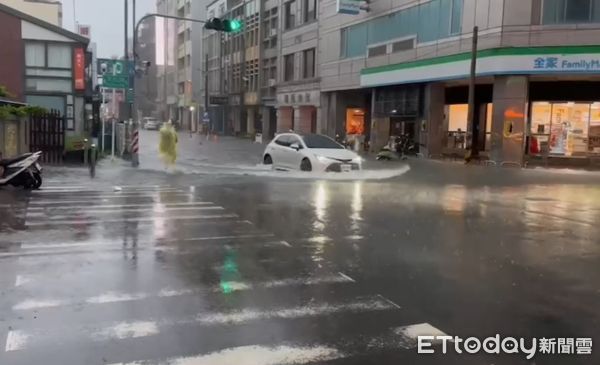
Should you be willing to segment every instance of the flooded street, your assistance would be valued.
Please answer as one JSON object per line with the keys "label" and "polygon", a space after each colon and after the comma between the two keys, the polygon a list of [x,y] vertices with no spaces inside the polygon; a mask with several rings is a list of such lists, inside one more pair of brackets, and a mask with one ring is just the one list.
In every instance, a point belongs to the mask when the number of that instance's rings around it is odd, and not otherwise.
{"label": "flooded street", "polygon": [[402,164],[367,164],[360,176],[338,175],[308,176],[299,172],[270,171],[258,165],[262,147],[230,141],[207,142],[181,135],[181,151],[175,171],[166,171],[157,158],[151,133],[146,131],[139,170],[105,160],[92,181],[86,170],[49,167],[43,190],[29,193],[13,189],[0,189],[0,364],[367,364],[593,364],[599,361],[598,350],[589,355],[550,355],[537,353],[531,361],[522,353],[505,355],[442,353],[438,343],[435,354],[418,354],[418,335],[443,335],[484,338],[498,334],[520,338],[590,338],[598,344],[600,319],[600,177],[594,173],[566,173],[492,168],[415,160]]}

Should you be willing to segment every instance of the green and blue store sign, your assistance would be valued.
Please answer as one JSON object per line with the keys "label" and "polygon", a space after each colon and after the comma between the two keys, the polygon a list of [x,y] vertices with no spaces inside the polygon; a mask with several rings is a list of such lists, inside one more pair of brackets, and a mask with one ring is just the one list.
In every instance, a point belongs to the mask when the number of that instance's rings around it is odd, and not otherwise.
{"label": "green and blue store sign", "polygon": [[[600,74],[600,46],[575,46],[571,47],[535,47],[499,48],[478,51],[477,70],[477,76],[510,75],[579,74]],[[467,78],[469,74],[471,57],[470,53],[459,54],[417,61],[364,69],[361,72],[361,87],[367,87],[461,79]]]}

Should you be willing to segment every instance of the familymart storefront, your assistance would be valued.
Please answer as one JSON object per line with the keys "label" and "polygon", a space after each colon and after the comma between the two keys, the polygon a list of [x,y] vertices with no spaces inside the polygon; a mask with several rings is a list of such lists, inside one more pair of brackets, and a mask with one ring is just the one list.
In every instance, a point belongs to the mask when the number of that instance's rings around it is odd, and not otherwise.
{"label": "familymart storefront", "polygon": [[[467,86],[471,55],[466,53],[407,63],[364,69],[361,75],[361,86],[374,88],[376,101],[378,91],[382,92],[390,87],[399,88],[421,86],[423,98],[418,141],[424,154],[430,156],[441,155],[450,150],[456,152],[469,150],[472,133],[477,133],[479,149],[497,163],[523,164],[528,161],[553,161],[563,164],[588,164],[600,158],[600,46],[579,46],[575,47],[553,47],[501,48],[478,51],[475,128],[467,123]],[[373,119],[374,123],[387,116],[377,115]]]}

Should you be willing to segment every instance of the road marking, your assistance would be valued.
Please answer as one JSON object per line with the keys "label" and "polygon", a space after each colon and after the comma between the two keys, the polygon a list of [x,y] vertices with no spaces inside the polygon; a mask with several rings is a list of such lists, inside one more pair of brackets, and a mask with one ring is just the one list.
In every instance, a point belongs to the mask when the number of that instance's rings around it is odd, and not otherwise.
{"label": "road marking", "polygon": [[[285,345],[273,347],[253,345],[251,346],[245,346],[229,348],[219,351],[197,356],[173,358],[153,363],[156,365],[229,365],[236,364],[259,365],[294,365],[333,360],[344,357],[344,354],[334,348],[321,346],[309,347],[294,347]],[[111,365],[141,365],[147,362],[134,361],[136,362],[113,364]]]}
{"label": "road marking", "polygon": [[14,285],[15,287],[19,287],[28,283],[32,281],[32,279],[24,276],[22,275],[17,275],[15,279],[15,283]]}
{"label": "road marking", "polygon": [[248,282],[228,281],[221,282],[220,284],[211,288],[179,289],[181,290],[165,288],[157,293],[131,293],[107,292],[96,296],[81,300],[49,299],[28,299],[13,306],[13,310],[18,311],[57,307],[82,303],[89,304],[102,304],[137,301],[152,298],[162,298],[205,293],[207,292],[224,292],[229,293],[237,291],[245,291],[255,289],[268,289],[291,286],[307,286],[323,284],[328,284],[345,283],[350,282],[347,277],[339,275],[332,275],[330,276],[316,277],[294,278],[255,283]]}
{"label": "road marking", "polygon": [[353,282],[357,282],[356,281],[347,275],[341,272],[339,272],[340,275],[345,278],[349,281],[355,283]]}
{"label": "road marking", "polygon": [[[447,336],[447,334],[437,328],[433,326],[428,323],[421,323],[412,325],[400,327],[393,330],[396,335],[399,336],[398,341],[398,345],[403,348],[407,349],[411,349],[417,346],[419,336]],[[432,341],[432,343],[437,343],[437,341]]]}
{"label": "road marking", "polygon": [[[135,218],[99,219],[94,220],[84,219],[76,219],[52,221],[32,222],[26,222],[26,226],[30,226],[63,225],[76,225],[89,224],[112,223],[127,223],[144,222],[155,221],[158,217],[139,217]],[[167,215],[159,218],[162,220],[183,220],[206,219],[238,218],[239,216],[235,214],[224,214],[220,215],[207,215],[185,216],[171,216]]]}
{"label": "road marking", "polygon": [[[40,196],[36,201],[32,201],[31,203],[38,204],[49,202],[59,201],[64,198],[71,198],[75,197],[79,200],[86,199],[106,199],[129,198],[152,198],[156,197],[157,198],[161,197],[160,192],[150,192],[146,193],[126,193],[120,194],[120,193],[100,195],[87,195],[77,194],[76,196],[72,196],[72,194],[57,194],[53,192],[54,196],[49,196],[49,194]],[[168,194],[164,197],[174,198],[172,197],[194,197],[194,194],[187,193],[181,192],[164,192]],[[88,202],[90,200],[82,200]]]}
{"label": "road marking", "polygon": [[5,348],[5,352],[15,351],[23,349],[25,346],[29,337],[29,336],[22,332],[23,331],[10,330],[7,335],[6,343]]}
{"label": "road marking", "polygon": [[397,304],[391,300],[387,298],[380,294],[378,294],[379,297],[384,300],[398,309],[401,309],[401,306]]}
{"label": "road marking", "polygon": [[[20,246],[21,250],[32,250],[33,252],[20,252],[22,254],[31,254],[35,252],[39,254],[46,253],[42,250],[55,249],[88,248],[110,248],[123,247],[123,243],[112,241],[77,242],[67,243],[47,243],[24,244]],[[185,239],[174,239],[160,240],[158,245],[155,246],[155,240],[144,240],[137,243],[139,249],[141,246],[160,247],[165,247],[163,243],[182,242],[207,241],[222,240],[232,240],[252,238],[265,238],[272,237],[274,234],[248,234],[246,235],[214,236],[206,237],[201,237]],[[269,241],[265,242],[252,242],[256,244],[269,245],[279,245],[287,247],[292,247],[284,241]],[[0,257],[18,256],[19,252],[10,252],[12,253],[0,253]],[[60,251],[64,254],[69,253],[69,251]]]}
{"label": "road marking", "polygon": [[[185,241],[199,241],[212,240],[233,239],[256,238],[263,238],[276,236],[273,234],[245,234],[243,235],[236,235],[222,236],[204,237],[186,238],[182,240]],[[181,240],[176,239],[175,241],[179,241]],[[285,242],[283,241],[278,241],[281,242]],[[170,242],[171,240],[167,241]]]}
{"label": "road marking", "polygon": [[93,336],[99,339],[120,339],[148,337],[159,333],[157,322],[145,321],[141,321],[139,322],[134,322],[130,323],[124,322],[96,332]]}
{"label": "road marking", "polygon": [[[150,246],[154,242],[138,242],[137,246],[126,246],[122,243],[108,243],[100,245],[98,243],[70,244],[56,244],[56,248],[49,250],[45,249],[31,250],[16,252],[0,253],[0,259],[4,258],[17,257],[22,265],[21,260],[35,256],[51,256],[62,255],[85,254],[94,254],[92,261],[96,262],[97,254],[108,253],[122,253],[127,251],[136,252],[148,251],[155,252],[163,252],[175,255],[181,255],[193,253],[204,250],[224,248],[231,249],[235,246],[239,247],[257,245],[268,247],[275,247],[282,246],[281,241],[268,241],[270,242],[255,241],[232,246],[228,244],[224,245],[217,245],[193,246],[183,249],[178,247],[162,246]],[[47,262],[47,257],[42,259]],[[38,245],[40,249],[42,245]]]}
{"label": "road marking", "polygon": [[[75,210],[71,209],[70,216],[81,214],[88,215],[111,214],[116,214],[130,212],[147,212],[153,214],[155,214],[176,211],[198,211],[221,210],[225,210],[225,208],[218,206],[209,206],[187,207],[177,207],[169,208],[157,206],[144,208],[118,209],[111,210],[95,209],[92,208],[88,209]],[[37,212],[27,211],[27,217],[47,217],[51,216],[60,219],[68,218],[70,215],[54,215],[57,213],[50,212],[51,214],[44,212]]]}
{"label": "road marking", "polygon": [[[164,203],[152,202],[154,203],[138,204],[119,204],[97,205],[88,205],[84,208],[99,209],[104,209],[127,208],[140,208],[144,207],[149,208],[160,206],[167,208],[181,207],[194,206],[199,206],[212,205],[215,203],[209,202],[199,202],[177,203]],[[32,210],[36,211],[41,210],[71,210],[75,207],[69,206],[45,207],[39,206],[34,207],[29,207],[28,210]],[[239,222],[245,222],[244,220]]]}
{"label": "road marking", "polygon": [[283,240],[281,241],[280,241],[282,245],[286,246],[287,247],[292,247],[292,245],[288,242],[284,240]]}

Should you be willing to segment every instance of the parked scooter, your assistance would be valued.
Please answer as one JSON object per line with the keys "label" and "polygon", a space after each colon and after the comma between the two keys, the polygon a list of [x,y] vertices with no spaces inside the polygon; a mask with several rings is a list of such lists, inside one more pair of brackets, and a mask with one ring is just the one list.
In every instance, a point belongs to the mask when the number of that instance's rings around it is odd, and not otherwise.
{"label": "parked scooter", "polygon": [[414,142],[412,142],[409,136],[405,134],[398,136],[392,136],[388,144],[382,148],[376,157],[377,160],[391,161],[392,160],[406,160],[408,155],[412,155],[416,154],[416,150]]}
{"label": "parked scooter", "polygon": [[42,168],[38,161],[42,153],[41,151],[33,153],[27,153],[12,159],[0,160],[0,168],[1,172],[0,181],[0,186],[7,185],[11,185],[16,187],[21,186],[27,189],[39,189],[42,184]]}

